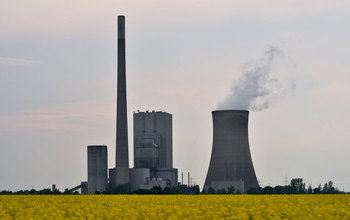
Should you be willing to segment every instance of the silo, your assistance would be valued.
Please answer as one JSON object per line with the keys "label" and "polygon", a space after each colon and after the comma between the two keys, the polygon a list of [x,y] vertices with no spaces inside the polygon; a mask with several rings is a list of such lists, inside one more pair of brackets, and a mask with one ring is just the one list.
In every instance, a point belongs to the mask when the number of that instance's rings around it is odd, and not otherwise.
{"label": "silo", "polygon": [[210,187],[216,190],[221,189],[226,189],[231,186],[246,191],[250,188],[254,188],[258,187],[258,184],[251,157],[248,136],[248,123],[249,111],[241,110],[221,110],[212,112],[213,124],[213,141],[211,158],[207,175],[203,189],[207,191]]}
{"label": "silo", "polygon": [[103,145],[93,145],[87,147],[88,153],[88,194],[95,194],[95,192],[102,192],[106,191],[107,185],[107,146]]}

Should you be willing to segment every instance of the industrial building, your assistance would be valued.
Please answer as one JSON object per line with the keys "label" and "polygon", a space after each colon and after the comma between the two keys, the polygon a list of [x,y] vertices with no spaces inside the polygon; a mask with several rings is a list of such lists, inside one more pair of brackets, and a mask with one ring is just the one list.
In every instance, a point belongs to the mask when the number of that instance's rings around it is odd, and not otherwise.
{"label": "industrial building", "polygon": [[107,185],[107,172],[108,168],[107,159],[107,146],[103,145],[93,145],[87,147],[88,167],[88,182],[87,193],[90,194],[94,194],[97,192],[102,192],[106,191]]}
{"label": "industrial building", "polygon": [[258,184],[253,165],[250,152],[248,136],[248,123],[249,111],[241,110],[221,110],[212,112],[213,124],[213,141],[211,157],[209,166],[203,190],[207,191],[210,187],[216,190],[227,189],[232,186],[241,191],[239,192],[245,192],[250,188],[254,188],[258,187]]}
{"label": "industrial building", "polygon": [[148,189],[153,184],[165,187],[176,187],[178,183],[178,169],[173,168],[172,123],[172,115],[166,112],[158,111],[148,111],[144,112],[137,112],[133,114],[134,124],[134,167],[130,171],[130,181],[134,183],[130,184],[130,190],[143,189]]}
{"label": "industrial building", "polygon": [[[140,189],[151,189],[155,186],[166,187],[176,187],[178,183],[178,170],[173,168],[172,139],[172,115],[168,113],[159,111],[145,112],[134,113],[134,168],[129,169],[128,138],[127,113],[126,80],[125,40],[125,16],[118,16],[118,37],[117,90],[116,135],[116,159],[115,168],[107,169],[107,146],[88,146],[88,182],[82,182],[76,189],[81,188],[82,193],[94,194],[96,192],[105,192],[107,189],[107,182],[112,187],[121,187],[124,192]],[[109,179],[107,176],[108,171]]]}
{"label": "industrial building", "polygon": [[[173,148],[172,125],[172,115],[162,111],[156,111],[134,112],[133,116],[134,154],[134,167],[129,169],[127,110],[125,51],[125,16],[118,16],[118,64],[117,79],[116,146],[116,155],[115,168],[109,169],[109,179],[107,175],[107,146],[101,145],[88,146],[88,182],[83,182],[75,188],[81,188],[82,192],[92,194],[96,192],[103,192],[107,190],[107,182],[112,187],[122,188],[123,192],[134,191],[140,189],[151,189],[156,186],[164,187],[178,187],[178,169],[173,168]],[[241,192],[245,192],[250,188],[257,188],[258,184],[251,157],[248,136],[248,123],[249,111],[239,110],[221,110],[212,112],[213,124],[213,141],[211,158],[204,186],[205,192],[210,188],[216,190],[227,189],[233,187]]]}

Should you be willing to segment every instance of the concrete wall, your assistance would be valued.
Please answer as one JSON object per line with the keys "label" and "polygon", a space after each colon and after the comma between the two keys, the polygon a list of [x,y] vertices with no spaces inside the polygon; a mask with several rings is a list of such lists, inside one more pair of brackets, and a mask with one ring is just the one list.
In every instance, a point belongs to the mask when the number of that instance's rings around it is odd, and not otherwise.
{"label": "concrete wall", "polygon": [[250,152],[248,137],[248,120],[249,112],[241,110],[224,110],[222,111],[212,111],[213,121],[213,143],[210,164],[204,186],[204,190],[206,190],[210,187],[212,187],[212,182],[214,181],[218,182],[223,181],[235,181],[244,180],[244,191],[246,191],[252,187],[258,187],[258,184],[253,165]]}
{"label": "concrete wall", "polygon": [[166,187],[177,187],[178,185],[178,169],[174,168],[170,169],[164,168],[159,168],[151,172],[151,178],[159,178],[159,177],[166,181]]}
{"label": "concrete wall", "polygon": [[107,187],[107,174],[108,170],[107,165],[107,146],[103,145],[92,145],[94,146],[89,146],[87,147],[88,159],[88,194],[95,194],[96,191],[101,192],[105,191]]}
{"label": "concrete wall", "polygon": [[135,163],[135,167],[140,167],[155,168],[159,166],[159,146],[155,143],[158,142],[159,144],[160,139],[160,135],[143,135],[141,139],[137,142],[139,147],[133,148],[135,149],[134,154],[134,158],[138,158],[137,159],[134,163]]}
{"label": "concrete wall", "polygon": [[147,189],[149,190],[156,186],[159,186],[163,188],[168,187],[174,187],[177,182],[177,169],[170,169],[162,168],[155,170],[157,171],[152,171],[151,172],[149,168],[131,168],[129,172],[130,174],[130,191],[132,192],[139,189]]}
{"label": "concrete wall", "polygon": [[88,182],[84,182],[86,181],[82,182],[81,183],[81,194],[88,194]]}
{"label": "concrete wall", "polygon": [[157,167],[164,168],[173,168],[172,153],[172,115],[165,112],[155,111],[149,112],[142,112],[134,113],[134,167],[146,167],[153,168]]}
{"label": "concrete wall", "polygon": [[163,189],[167,186],[166,183],[166,181],[161,178],[149,178],[146,180],[146,184],[140,186],[140,189],[145,189],[149,190],[153,188],[154,187],[158,186],[162,188]]}
{"label": "concrete wall", "polygon": [[228,192],[228,190],[231,186],[234,187],[235,191],[239,190],[240,193],[244,192],[244,181],[240,180],[238,181],[213,181],[211,182],[211,186],[215,191],[225,189],[226,192]]}
{"label": "concrete wall", "polygon": [[132,192],[138,189],[141,189],[143,185],[147,184],[146,183],[147,178],[150,178],[150,169],[148,168],[131,168],[129,172],[130,174],[130,191]]}
{"label": "concrete wall", "polygon": [[108,178],[108,183],[112,186],[116,186],[116,168],[111,168],[109,169]]}

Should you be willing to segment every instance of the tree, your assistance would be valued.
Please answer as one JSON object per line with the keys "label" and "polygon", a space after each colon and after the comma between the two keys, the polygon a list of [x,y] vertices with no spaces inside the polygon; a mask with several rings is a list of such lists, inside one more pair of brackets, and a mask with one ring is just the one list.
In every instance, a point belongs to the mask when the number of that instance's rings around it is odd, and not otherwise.
{"label": "tree", "polygon": [[314,193],[313,192],[313,190],[311,185],[311,183],[308,187],[307,193],[310,194]]}
{"label": "tree", "polygon": [[165,187],[163,190],[163,194],[172,194],[171,191],[172,190],[168,187]]}
{"label": "tree", "polygon": [[209,187],[208,190],[208,194],[215,194],[215,189],[214,189],[211,187]]}
{"label": "tree", "polygon": [[327,193],[332,194],[336,193],[335,192],[335,188],[333,187],[333,183],[334,182],[330,181],[328,183],[328,188]]}
{"label": "tree", "polygon": [[266,186],[265,188],[264,186],[262,193],[265,194],[274,194],[274,189],[270,186]]}
{"label": "tree", "polygon": [[288,193],[288,186],[284,186],[279,185],[275,186],[274,190],[273,188],[274,194],[284,194]]}
{"label": "tree", "polygon": [[235,192],[235,188],[232,186],[230,186],[227,191],[228,194],[234,194]]}
{"label": "tree", "polygon": [[327,181],[324,185],[322,192],[326,194],[328,191],[328,185]]}
{"label": "tree", "polygon": [[322,192],[321,185],[320,183],[318,187],[313,189],[313,193],[316,194],[320,194]]}
{"label": "tree", "polygon": [[163,192],[162,187],[158,186],[156,186],[152,188],[151,191],[152,194],[163,194]]}
{"label": "tree", "polygon": [[224,189],[218,189],[217,192],[217,194],[226,194],[226,190]]}
{"label": "tree", "polygon": [[305,183],[303,183],[303,179],[301,178],[295,178],[293,179],[292,179],[290,184],[292,193],[305,193]]}
{"label": "tree", "polygon": [[195,194],[199,194],[200,192],[200,190],[199,185],[194,185],[196,186],[192,186],[191,189],[192,193]]}

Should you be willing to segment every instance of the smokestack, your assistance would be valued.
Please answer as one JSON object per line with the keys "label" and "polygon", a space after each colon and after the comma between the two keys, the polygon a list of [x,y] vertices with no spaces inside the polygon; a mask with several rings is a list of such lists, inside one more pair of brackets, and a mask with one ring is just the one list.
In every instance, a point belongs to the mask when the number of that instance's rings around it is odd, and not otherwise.
{"label": "smokestack", "polygon": [[190,187],[190,172],[188,172],[188,187]]}
{"label": "smokestack", "polygon": [[182,171],[181,176],[182,174],[181,181],[182,186],[184,184],[183,181],[183,172]]}
{"label": "smokestack", "polygon": [[127,111],[126,88],[126,72],[125,49],[125,16],[118,16],[118,58],[117,87],[117,111],[116,134],[116,186],[125,186],[127,191],[129,187],[129,172],[128,149],[128,139],[127,116]]}
{"label": "smokestack", "polygon": [[249,148],[248,131],[248,123],[249,111],[241,110],[221,110],[221,111],[212,111],[213,123],[213,143],[210,164],[204,186],[204,190],[208,190],[210,187],[216,190],[227,189],[232,186],[236,189],[238,189],[242,192],[246,192],[250,188],[254,188],[258,187],[258,184],[253,165]]}

